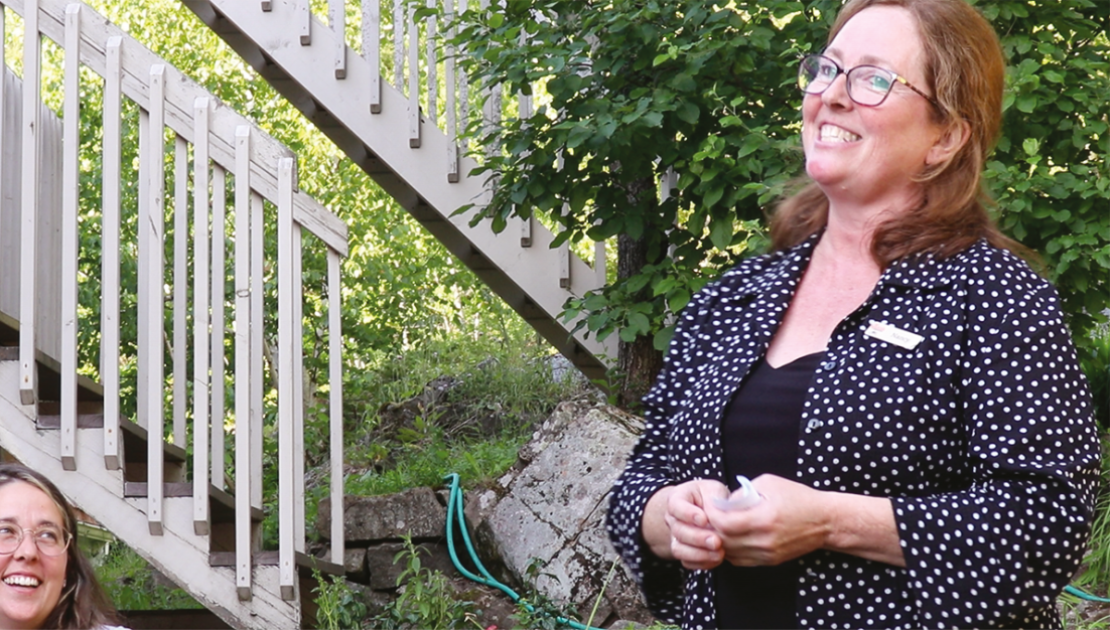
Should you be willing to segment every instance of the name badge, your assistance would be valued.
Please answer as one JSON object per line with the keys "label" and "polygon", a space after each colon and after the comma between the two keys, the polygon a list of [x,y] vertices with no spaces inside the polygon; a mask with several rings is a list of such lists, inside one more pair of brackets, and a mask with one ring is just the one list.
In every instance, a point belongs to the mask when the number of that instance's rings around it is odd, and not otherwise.
{"label": "name badge", "polygon": [[864,333],[867,336],[911,350],[917,346],[925,337],[903,330],[883,322],[878,322],[872,321]]}

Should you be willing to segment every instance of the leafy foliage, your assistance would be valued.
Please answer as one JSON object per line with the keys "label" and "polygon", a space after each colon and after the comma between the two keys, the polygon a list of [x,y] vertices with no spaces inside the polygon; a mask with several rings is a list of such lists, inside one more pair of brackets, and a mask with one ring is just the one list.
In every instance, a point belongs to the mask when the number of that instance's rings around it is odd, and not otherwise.
{"label": "leafy foliage", "polygon": [[400,592],[396,600],[380,615],[372,620],[373,626],[391,630],[434,628],[438,630],[474,626],[481,628],[474,618],[474,603],[457,598],[446,577],[441,572],[432,570],[422,565],[420,554],[422,550],[414,545],[410,536],[403,538],[404,548],[395,556],[394,563],[404,561],[405,565],[397,580]]}
{"label": "leafy foliage", "polygon": [[97,579],[116,608],[120,610],[198,609],[203,607],[180,588],[172,587],[156,581],[153,576],[154,572],[151,566],[132,549],[120,541],[115,541],[108,553],[91,559]]}
{"label": "leafy foliage", "polygon": [[325,630],[339,630],[349,628],[358,628],[366,614],[367,608],[346,580],[339,576],[323,576],[318,569],[313,569],[313,575],[317,585],[313,591],[317,596],[314,602],[318,605],[317,620],[319,627]]}
{"label": "leafy foliage", "polygon": [[[490,217],[499,229],[510,216],[540,214],[564,226],[563,239],[603,239],[620,233],[647,240],[651,254],[638,273],[566,304],[567,318],[586,313],[583,325],[601,337],[617,332],[624,341],[652,335],[656,349],[666,348],[673,315],[687,303],[691,294],[741,257],[764,250],[763,217],[802,165],[798,144],[800,99],[795,86],[796,56],[822,47],[838,2],[782,0],[721,5],[708,1],[634,0],[567,2],[555,0],[509,0],[488,10],[463,13],[455,43],[465,49],[463,64],[486,87],[534,95],[540,104],[533,115],[492,126],[477,120],[469,129],[485,158],[483,170],[499,182],[492,201],[473,218]],[[1110,5],[1092,0],[1071,0],[1035,5],[1015,0],[981,0],[976,3],[1000,33],[1011,67],[1006,102],[1006,129],[985,176],[999,202],[997,211],[1002,228],[1043,254],[1080,347],[1110,301],[1110,215],[1107,211],[1107,104],[1110,45],[1106,37]],[[660,180],[671,169],[678,183],[660,202],[654,194],[636,194],[636,186]]]}

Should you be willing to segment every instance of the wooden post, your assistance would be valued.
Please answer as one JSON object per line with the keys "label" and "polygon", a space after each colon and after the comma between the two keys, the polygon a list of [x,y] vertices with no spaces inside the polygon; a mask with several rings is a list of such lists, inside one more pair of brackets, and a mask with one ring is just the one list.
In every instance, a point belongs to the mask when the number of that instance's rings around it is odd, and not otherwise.
{"label": "wooden post", "polygon": [[329,248],[327,252],[328,263],[329,311],[329,390],[331,494],[331,526],[332,562],[338,564],[345,563],[344,505],[343,448],[342,375],[341,283],[341,259],[338,253]]}
{"label": "wooden post", "polygon": [[147,233],[147,247],[145,251],[140,248],[140,265],[148,268],[146,289],[148,311],[138,316],[147,320],[146,339],[150,360],[145,373],[140,372],[139,381],[146,390],[148,433],[147,445],[148,467],[148,523],[151,535],[163,535],[164,429],[164,397],[165,379],[163,375],[164,353],[163,339],[164,323],[163,289],[164,273],[164,192],[165,184],[164,143],[163,136],[165,113],[165,65],[157,64],[150,69],[150,109],[148,138],[151,146],[146,154],[150,161],[148,168],[148,215],[139,219],[139,231]]}
{"label": "wooden post", "polygon": [[252,444],[251,365],[250,332],[251,315],[250,254],[251,245],[250,230],[251,203],[250,178],[250,126],[243,125],[236,127],[235,220],[235,360],[235,500],[236,580],[239,600],[249,601],[252,595],[251,556],[251,503],[253,479],[251,473],[251,448]]}
{"label": "wooden post", "polygon": [[224,366],[225,352],[224,340],[225,332],[225,293],[226,279],[225,256],[226,218],[226,171],[220,165],[214,165],[212,191],[213,196],[212,213],[212,303],[211,369],[211,458],[212,482],[218,489],[225,489],[225,436],[224,431],[225,415],[225,370]]}
{"label": "wooden post", "polygon": [[278,165],[278,350],[278,442],[279,488],[279,578],[282,599],[289,600],[294,598],[296,575],[294,552],[294,465],[294,390],[301,385],[295,382],[293,366],[294,356],[293,348],[294,302],[301,299],[301,287],[293,275],[293,217],[293,158],[281,158]]}
{"label": "wooden post", "polygon": [[78,252],[80,245],[78,230],[79,167],[80,71],[80,4],[68,4],[65,11],[65,43],[63,139],[62,225],[61,270],[62,279],[61,296],[62,325],[61,336],[60,456],[63,470],[76,470],[77,399],[77,301],[78,297],[77,276]]}
{"label": "wooden post", "polygon": [[210,528],[209,499],[209,465],[210,449],[209,407],[210,403],[209,358],[210,343],[209,280],[211,271],[209,265],[209,98],[201,97],[194,102],[194,229],[193,360],[193,476],[194,532],[198,535],[208,535]]}
{"label": "wooden post", "polygon": [[336,38],[334,75],[336,79],[345,79],[347,70],[347,49],[345,37],[346,20],[345,7],[345,0],[329,0],[329,25]]}
{"label": "wooden post", "polygon": [[368,87],[370,94],[370,113],[377,114],[381,112],[381,48],[380,39],[381,17],[380,0],[362,0],[362,51],[371,69],[370,81]]}
{"label": "wooden post", "polygon": [[119,365],[120,343],[120,255],[121,105],[121,36],[112,36],[106,44],[106,64],[103,112],[102,186],[102,240],[101,373],[104,389],[104,447],[105,467],[110,470],[118,470],[121,466],[119,439],[120,401],[119,397],[120,383]]}
{"label": "wooden post", "polygon": [[189,216],[188,209],[188,143],[180,134],[175,139],[174,177],[174,248],[173,299],[173,442],[184,449],[187,445],[187,431],[186,422],[188,373],[186,360],[187,348],[188,252]]}
{"label": "wooden post", "polygon": [[36,281],[38,190],[39,177],[38,170],[39,155],[37,138],[39,129],[41,36],[38,25],[38,0],[27,0],[24,6],[23,95],[22,132],[20,307],[20,335],[19,346],[20,368],[20,397],[22,405],[33,405],[37,399],[36,341]]}

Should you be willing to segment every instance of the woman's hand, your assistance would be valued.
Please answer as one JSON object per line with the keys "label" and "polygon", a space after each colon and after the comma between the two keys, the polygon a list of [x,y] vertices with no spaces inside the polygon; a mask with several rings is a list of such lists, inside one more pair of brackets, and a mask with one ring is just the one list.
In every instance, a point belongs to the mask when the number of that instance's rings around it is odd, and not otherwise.
{"label": "woman's hand", "polygon": [[653,552],[661,558],[679,560],[685,568],[692,570],[708,570],[716,567],[725,559],[722,539],[710,524],[705,507],[715,498],[727,498],[728,490],[724,484],[711,480],[695,480],[675,486],[665,487],[652,496],[646,507],[643,522],[643,535]]}
{"label": "woman's hand", "polygon": [[736,566],[763,566],[776,565],[825,546],[831,529],[826,493],[814,489],[808,486],[773,475],[765,474],[753,480],[753,486],[764,499],[750,508],[736,511],[721,511],[711,504],[705,511],[711,527],[720,534],[724,547],[725,559]]}
{"label": "woman's hand", "polygon": [[886,498],[822,491],[773,475],[765,474],[753,480],[753,487],[764,497],[760,503],[745,510],[724,512],[718,509],[710,502],[705,510],[711,528],[720,534],[726,561],[738,566],[769,566],[779,564],[818,549],[828,549],[900,566],[905,565],[890,501]]}

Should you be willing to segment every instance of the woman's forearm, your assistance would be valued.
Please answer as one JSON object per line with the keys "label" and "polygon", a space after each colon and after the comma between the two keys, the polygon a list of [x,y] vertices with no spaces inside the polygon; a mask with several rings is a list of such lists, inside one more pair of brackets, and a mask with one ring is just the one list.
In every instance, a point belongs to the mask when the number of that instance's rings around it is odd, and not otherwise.
{"label": "woman's forearm", "polygon": [[905,558],[901,547],[891,499],[854,494],[827,492],[826,498],[829,527],[824,548],[901,567],[906,567]]}

